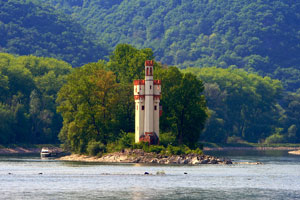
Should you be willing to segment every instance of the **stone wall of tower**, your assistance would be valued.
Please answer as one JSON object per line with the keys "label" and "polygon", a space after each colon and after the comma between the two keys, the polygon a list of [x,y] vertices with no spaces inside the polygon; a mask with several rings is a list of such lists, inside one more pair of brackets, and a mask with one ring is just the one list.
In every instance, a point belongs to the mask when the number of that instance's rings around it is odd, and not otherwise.
{"label": "stone wall of tower", "polygon": [[153,133],[153,110],[153,94],[154,96],[153,87],[153,73],[152,75],[153,69],[153,65],[151,66],[152,65],[146,63],[145,68],[145,111],[144,128],[144,132],[147,133]]}
{"label": "stone wall of tower", "polygon": [[140,138],[140,137],[144,135],[144,129],[145,105],[145,91],[145,81],[143,80],[138,80],[134,81],[134,88],[135,106],[135,142],[138,143]]}
{"label": "stone wall of tower", "polygon": [[154,119],[153,121],[154,131],[159,138],[159,121],[160,113],[159,115],[160,107],[160,103],[161,87],[161,81],[159,80],[155,80],[153,81],[154,87],[154,97],[153,95],[154,103],[154,113],[153,115]]}

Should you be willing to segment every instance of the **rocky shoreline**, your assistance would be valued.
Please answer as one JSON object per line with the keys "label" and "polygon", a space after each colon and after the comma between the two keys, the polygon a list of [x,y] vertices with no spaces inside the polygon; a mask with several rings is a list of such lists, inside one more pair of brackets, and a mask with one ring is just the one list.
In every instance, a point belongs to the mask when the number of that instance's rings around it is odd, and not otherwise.
{"label": "rocky shoreline", "polygon": [[232,164],[232,161],[229,159],[215,157],[207,155],[190,154],[186,155],[174,155],[170,156],[153,153],[147,153],[139,149],[133,150],[126,150],[122,152],[119,152],[106,154],[100,157],[96,157],[81,155],[74,154],[67,156],[61,157],[56,160],[71,161],[91,162],[114,163],[133,163],[154,164],[184,164],[189,165],[212,164]]}

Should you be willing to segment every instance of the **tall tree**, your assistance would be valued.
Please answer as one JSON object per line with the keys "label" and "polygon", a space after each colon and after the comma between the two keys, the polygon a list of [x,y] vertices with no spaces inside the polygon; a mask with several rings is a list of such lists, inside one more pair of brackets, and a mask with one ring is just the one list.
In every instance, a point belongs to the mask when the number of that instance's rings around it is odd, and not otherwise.
{"label": "tall tree", "polygon": [[116,130],[118,123],[116,115],[118,111],[117,108],[121,99],[119,95],[119,85],[116,81],[116,76],[110,71],[105,70],[106,66],[102,63],[91,63],[75,70],[68,78],[68,82],[59,90],[57,101],[59,105],[57,109],[63,116],[63,127],[60,133],[60,138],[71,151],[79,153],[83,153],[86,152],[87,146],[90,141],[98,141],[106,144],[118,136],[120,130]]}
{"label": "tall tree", "polygon": [[190,73],[184,74],[180,72],[178,68],[171,67],[166,69],[162,69],[157,72],[155,76],[162,81],[162,98],[161,102],[163,109],[163,114],[161,120],[161,127],[162,131],[171,131],[176,137],[179,144],[185,144],[191,147],[195,147],[196,144],[204,127],[205,122],[207,117],[205,99],[202,93],[204,89],[203,84],[196,76]]}

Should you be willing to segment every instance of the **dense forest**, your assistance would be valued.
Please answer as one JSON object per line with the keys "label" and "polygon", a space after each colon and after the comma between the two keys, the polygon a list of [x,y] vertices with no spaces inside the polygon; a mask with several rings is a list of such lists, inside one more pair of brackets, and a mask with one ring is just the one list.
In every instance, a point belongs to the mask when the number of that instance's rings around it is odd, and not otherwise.
{"label": "dense forest", "polygon": [[41,4],[39,1],[32,1],[12,0],[6,1],[1,0],[0,7],[0,52],[5,52],[20,55],[31,55],[47,57],[51,57],[68,62],[74,67],[78,67],[89,62],[94,62],[102,59],[109,54],[108,47],[93,34],[85,29],[78,23],[69,16],[59,11],[48,5]]}
{"label": "dense forest", "polygon": [[299,35],[300,27],[300,2],[291,0],[284,1],[280,0],[251,1],[245,0],[238,1],[234,0],[217,0],[213,1],[203,0],[154,0],[148,1],[141,0],[42,0],[63,9],[74,18],[95,32],[112,47],[121,42],[132,44],[139,48],[152,48],[157,61],[170,65],[176,65],[181,68],[192,67],[209,67],[214,66],[225,68],[233,65],[248,71],[253,71],[281,80],[287,90],[295,92],[300,86],[300,57]]}
{"label": "dense forest", "polygon": [[66,75],[70,73],[72,69],[70,65],[62,61],[59,61],[52,58],[40,58],[33,56],[24,56],[16,57],[10,54],[0,53],[0,144],[32,143],[58,143],[57,135],[62,126],[62,118],[56,111],[56,102],[57,93],[63,84],[65,83]]}
{"label": "dense forest", "polygon": [[285,1],[247,1],[169,0],[155,0],[148,2],[144,0],[25,0],[3,0],[0,5],[0,63],[0,144],[25,143],[59,143],[58,137],[65,147],[75,152],[84,153],[92,151],[94,146],[110,148],[129,145],[134,129],[134,102],[132,96],[132,80],[144,77],[144,60],[155,60],[155,78],[163,80],[161,103],[164,111],[160,124],[162,144],[183,144],[193,148],[201,141],[221,143],[251,142],[270,143],[300,142],[300,56],[300,3],[289,0]]}
{"label": "dense forest", "polygon": [[[134,128],[134,101],[132,97],[132,80],[144,77],[144,60],[153,59],[153,53],[151,49],[143,49],[139,50],[129,45],[122,44],[117,46],[108,61],[101,60],[96,63],[90,63],[73,70],[69,64],[50,58],[40,58],[32,56],[25,56],[17,57],[4,53],[0,54],[0,92],[1,96],[0,111],[0,144],[21,143],[56,143],[58,134],[65,147],[77,153],[87,153],[91,146],[106,146],[111,149],[129,144]],[[283,93],[283,88],[281,82],[236,68],[223,69],[215,67],[197,68],[189,68],[181,71],[175,67],[167,67],[155,62],[154,77],[163,81],[161,104],[165,110],[161,118],[162,144],[184,144],[192,148],[197,147],[198,140],[220,143],[252,142],[271,143],[300,142],[300,137],[300,93]]]}

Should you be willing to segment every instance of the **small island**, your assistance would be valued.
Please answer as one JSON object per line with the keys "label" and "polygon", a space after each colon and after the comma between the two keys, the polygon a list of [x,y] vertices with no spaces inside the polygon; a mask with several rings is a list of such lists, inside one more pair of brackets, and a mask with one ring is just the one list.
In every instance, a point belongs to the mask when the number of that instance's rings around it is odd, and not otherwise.
{"label": "small island", "polygon": [[[119,114],[111,110],[103,110],[99,107],[99,111],[95,110],[97,117],[91,115],[84,120],[79,120],[75,118],[74,122],[70,123],[68,118],[74,116],[70,116],[68,111],[71,107],[67,105],[74,101],[74,97],[62,92],[68,87],[69,83],[64,86],[59,94],[58,102],[61,104],[58,108],[64,118],[68,123],[65,123],[60,136],[65,139],[65,144],[73,154],[58,159],[60,160],[115,163],[133,163],[156,164],[188,164],[192,165],[203,164],[232,164],[231,159],[222,159],[206,155],[205,156],[200,148],[201,146],[197,141],[202,130],[207,117],[205,103],[201,94],[203,90],[203,84],[195,76],[189,75],[187,80],[178,70],[174,70],[177,74],[174,78],[187,82],[178,89],[182,95],[186,89],[186,85],[194,85],[193,89],[189,89],[189,92],[185,98],[193,102],[193,109],[184,108],[187,103],[180,97],[170,93],[165,95],[173,95],[174,100],[173,104],[183,108],[182,113],[178,116],[173,116],[173,120],[168,123],[164,120],[162,126],[170,126],[163,129],[171,131],[166,133],[160,131],[160,119],[162,116],[162,108],[160,101],[162,88],[169,87],[167,83],[164,85],[161,80],[154,80],[154,60],[146,60],[144,70],[139,70],[144,72],[144,79],[133,80],[133,88],[134,92],[131,97],[134,101],[134,126],[135,133],[130,133],[122,132],[115,135],[111,133],[111,127],[105,126],[106,123],[114,125],[109,117]],[[103,80],[106,84],[108,88],[103,88],[104,96],[97,97],[103,103],[115,100],[107,98],[114,96],[117,91],[110,91],[112,88],[117,87],[117,83],[111,81],[116,78],[112,76],[109,80]],[[109,74],[103,76],[106,72],[101,69],[101,75],[105,79]],[[95,87],[95,93],[100,94],[99,87]],[[89,114],[89,110],[85,109],[85,113],[79,114]],[[166,112],[166,117],[170,111],[169,107]],[[164,79],[164,75],[157,78]],[[126,96],[118,96],[118,98],[123,98]],[[86,106],[91,104],[91,102],[87,102]],[[79,75],[79,80],[83,77]],[[97,124],[102,125],[97,128]],[[84,127],[80,127],[83,123]]]}
{"label": "small island", "polygon": [[190,165],[211,164],[232,164],[232,161],[229,159],[219,158],[207,155],[201,154],[197,154],[193,153],[181,155],[164,155],[151,152],[148,153],[141,149],[125,149],[124,151],[106,154],[100,157],[91,156],[74,154],[58,158],[58,160],[69,161],[93,162],[110,163],[131,163],[154,164],[183,164]]}

